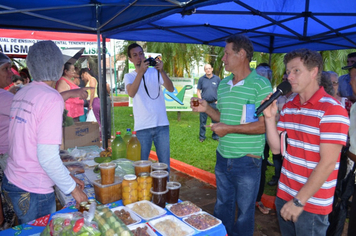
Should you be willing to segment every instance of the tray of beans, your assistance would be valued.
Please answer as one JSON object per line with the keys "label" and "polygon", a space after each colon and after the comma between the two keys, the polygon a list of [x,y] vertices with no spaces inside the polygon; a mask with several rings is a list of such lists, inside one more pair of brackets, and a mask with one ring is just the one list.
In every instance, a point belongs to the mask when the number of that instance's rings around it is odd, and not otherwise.
{"label": "tray of beans", "polygon": [[133,211],[128,208],[124,206],[121,206],[113,208],[111,210],[124,224],[128,226],[136,224],[141,222],[141,218],[136,215]]}
{"label": "tray of beans", "polygon": [[183,221],[195,229],[201,231],[205,231],[215,227],[221,224],[221,220],[203,211],[199,213],[195,213],[189,216],[183,218]]}
{"label": "tray of beans", "polygon": [[182,202],[177,203],[173,204],[170,204],[166,205],[166,207],[169,211],[175,215],[180,218],[190,215],[194,213],[201,212],[202,210],[194,204],[189,201],[184,201]]}
{"label": "tray of beans", "polygon": [[142,223],[140,224],[132,225],[128,227],[133,234],[135,236],[157,236],[157,235],[146,223]]}

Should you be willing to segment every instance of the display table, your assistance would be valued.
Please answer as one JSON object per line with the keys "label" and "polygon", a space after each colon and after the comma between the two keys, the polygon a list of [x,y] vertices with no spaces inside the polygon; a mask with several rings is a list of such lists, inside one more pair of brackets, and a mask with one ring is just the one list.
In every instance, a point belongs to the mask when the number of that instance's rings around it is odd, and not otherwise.
{"label": "display table", "polygon": [[[74,212],[78,210],[73,206],[62,209],[54,213],[35,220],[28,223],[16,226],[10,229],[5,230],[0,232],[0,236],[3,235],[29,235],[33,236],[38,235],[45,229],[45,227],[50,220],[52,216],[58,213],[63,213]],[[207,231],[195,231],[194,235],[222,236],[228,235],[227,234],[225,227],[221,224]],[[113,203],[105,204],[110,208],[118,207],[123,205],[121,200]],[[164,215],[172,215],[174,216],[171,212],[166,209],[167,213]],[[162,235],[157,232],[154,232],[158,235]],[[145,222],[143,219],[141,223]]]}

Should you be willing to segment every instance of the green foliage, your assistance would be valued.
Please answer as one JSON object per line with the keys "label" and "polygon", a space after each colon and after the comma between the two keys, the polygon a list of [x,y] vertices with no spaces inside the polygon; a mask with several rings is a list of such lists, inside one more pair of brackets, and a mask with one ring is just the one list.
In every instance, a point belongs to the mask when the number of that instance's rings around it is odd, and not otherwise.
{"label": "green foliage", "polygon": [[203,50],[202,45],[194,44],[171,43],[167,43],[147,42],[147,51],[151,52],[162,53],[162,59],[164,63],[165,71],[169,73],[169,75],[179,77],[184,77],[185,73],[186,73],[188,77],[191,77],[191,69],[194,62],[199,62],[202,58]]}
{"label": "green foliage", "polygon": [[324,51],[320,52],[323,58],[324,62],[324,71],[332,71],[337,72],[339,76],[345,74],[347,74],[347,71],[340,69],[348,63],[346,63],[347,59],[347,54],[351,53],[356,51],[352,49],[347,49],[349,50],[340,50]]}
{"label": "green foliage", "polygon": [[64,109],[63,114],[63,121],[62,125],[63,127],[67,127],[73,125],[74,123],[73,118],[68,116],[67,117],[68,111],[69,110]]}
{"label": "green foliage", "polygon": [[[340,69],[346,65],[347,55],[351,53],[356,51],[352,49],[346,50],[340,50],[324,51],[320,51],[321,56],[322,55],[324,63],[324,71],[332,71],[336,72],[340,76],[347,73],[347,71]],[[257,65],[264,62],[270,64],[273,72],[272,86],[277,86],[280,82],[281,84],[283,73],[284,75],[285,67],[283,60],[286,53],[278,53],[272,54],[271,63],[269,61],[269,55],[271,54],[265,53],[255,52],[252,59],[257,61]]]}

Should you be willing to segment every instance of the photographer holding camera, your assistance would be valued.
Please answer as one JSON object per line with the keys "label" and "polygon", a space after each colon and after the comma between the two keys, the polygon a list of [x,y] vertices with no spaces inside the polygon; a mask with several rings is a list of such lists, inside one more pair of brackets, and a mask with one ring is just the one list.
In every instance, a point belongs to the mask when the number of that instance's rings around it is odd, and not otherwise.
{"label": "photographer holding camera", "polygon": [[[169,127],[169,122],[167,116],[164,97],[161,87],[162,84],[168,91],[173,92],[174,88],[172,81],[169,78],[163,68],[163,62],[157,58],[156,59],[150,58],[146,60],[142,47],[136,43],[134,43],[128,46],[128,54],[129,60],[135,65],[135,71],[125,74],[124,78],[125,86],[125,91],[129,96],[133,98],[134,128],[141,145],[141,160],[148,160],[153,140],[159,161],[167,164],[169,169],[170,163]],[[154,66],[154,68],[149,68],[149,66]]]}

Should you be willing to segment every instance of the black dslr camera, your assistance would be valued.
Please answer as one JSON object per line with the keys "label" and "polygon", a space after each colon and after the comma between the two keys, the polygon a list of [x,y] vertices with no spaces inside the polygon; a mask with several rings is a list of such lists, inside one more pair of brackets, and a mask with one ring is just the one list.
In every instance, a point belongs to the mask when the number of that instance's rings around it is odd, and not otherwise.
{"label": "black dslr camera", "polygon": [[149,62],[149,66],[154,66],[152,67],[156,66],[157,63],[154,58],[150,57],[143,62],[146,62],[148,61]]}

